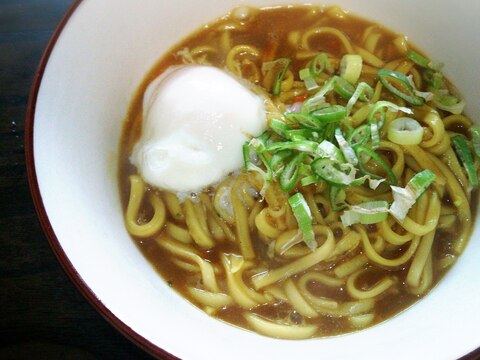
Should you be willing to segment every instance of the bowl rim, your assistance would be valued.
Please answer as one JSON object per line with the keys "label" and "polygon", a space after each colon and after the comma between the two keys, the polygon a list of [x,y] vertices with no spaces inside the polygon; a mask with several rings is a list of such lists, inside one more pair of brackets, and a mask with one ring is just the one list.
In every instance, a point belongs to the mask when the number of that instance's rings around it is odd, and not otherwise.
{"label": "bowl rim", "polygon": [[35,168],[34,149],[34,133],[35,113],[38,95],[39,90],[42,82],[43,76],[51,54],[63,30],[72,16],[84,0],[73,0],[73,2],[69,7],[56,27],[42,55],[38,66],[35,72],[28,100],[25,122],[25,150],[27,177],[32,198],[39,222],[53,252],[64,271],[75,286],[99,314],[120,333],[144,351],[157,358],[161,357],[170,360],[177,360],[179,358],[159,347],[148,340],[136,332],[114,314],[101,302],[93,291],[82,278],[73,265],[64,251],[52,227],[41,196]]}
{"label": "bowl rim", "polygon": [[[39,90],[42,82],[44,73],[52,52],[55,47],[60,36],[72,16],[84,0],[73,0],[52,34],[43,52],[38,66],[34,75],[29,95],[25,120],[25,153],[27,178],[32,198],[40,225],[55,256],[70,280],[96,311],[115,329],[145,352],[157,358],[174,360],[179,358],[151,342],[135,331],[115,315],[103,304],[77,271],[64,251],[49,220],[40,191],[35,168],[34,147],[34,137],[35,114]],[[471,360],[480,359],[480,346],[474,350],[462,356],[459,360]]]}

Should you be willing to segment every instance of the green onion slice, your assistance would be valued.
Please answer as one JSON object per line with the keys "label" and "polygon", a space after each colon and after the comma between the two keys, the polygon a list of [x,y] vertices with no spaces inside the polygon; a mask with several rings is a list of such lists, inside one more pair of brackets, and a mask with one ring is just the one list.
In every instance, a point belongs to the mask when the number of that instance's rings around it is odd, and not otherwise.
{"label": "green onion slice", "polygon": [[294,150],[311,153],[315,152],[318,146],[317,142],[306,140],[301,141],[297,141],[277,142],[273,143],[267,146],[266,151],[271,151],[288,150],[286,149]]}
{"label": "green onion slice", "polygon": [[319,86],[311,72],[309,68],[304,68],[299,71],[299,76],[302,81],[303,79],[306,89],[309,91],[313,90],[319,87]]}
{"label": "green onion slice", "polygon": [[296,219],[300,230],[303,236],[303,240],[308,247],[313,251],[317,248],[317,243],[315,239],[315,234],[313,229],[313,225],[311,212],[306,201],[304,197],[301,193],[296,193],[288,199],[289,204]]}
{"label": "green onion slice", "polygon": [[334,144],[327,140],[323,140],[318,146],[315,152],[315,155],[322,158],[327,158],[336,161],[342,164],[345,160],[340,149],[334,145]]}
{"label": "green onion slice", "polygon": [[306,155],[305,153],[299,153],[286,165],[283,171],[280,175],[279,182],[281,187],[283,191],[288,193],[291,192],[297,183],[299,176],[299,166],[303,161]]}
{"label": "green onion slice", "polygon": [[329,185],[329,196],[330,206],[333,211],[339,211],[344,209],[348,207],[348,205],[345,201],[346,194],[342,187],[333,185]]}
{"label": "green onion slice", "polygon": [[324,96],[333,89],[334,82],[336,81],[336,77],[332,77],[325,82],[320,90],[315,94],[311,97],[304,101],[302,107],[302,113],[309,113],[317,109],[325,106],[325,100]]}
{"label": "green onion slice", "polygon": [[470,184],[475,187],[479,184],[478,176],[475,164],[469,147],[468,142],[464,137],[460,135],[456,135],[451,138],[453,144],[455,148],[457,154],[461,160],[466,171],[469,179]]}
{"label": "green onion slice", "polygon": [[414,205],[416,201],[431,184],[436,178],[435,174],[430,169],[426,169],[417,174],[410,180],[405,188],[391,186],[394,201],[391,206],[389,212],[400,221],[403,221],[407,215],[410,208]]}
{"label": "green onion slice", "polygon": [[329,73],[333,72],[333,68],[329,59],[326,53],[320,52],[322,53],[317,54],[311,61],[309,67],[310,74],[314,77],[315,77],[319,76],[326,69]]}
{"label": "green onion slice", "polygon": [[274,153],[270,160],[270,166],[273,172],[274,176],[283,171],[286,162],[293,157],[293,151],[291,150],[282,150]]}
{"label": "green onion slice", "polygon": [[366,144],[369,141],[371,133],[370,132],[370,127],[368,124],[364,124],[352,130],[349,134],[347,138],[348,141],[351,145],[353,149],[357,146]]}
{"label": "green onion slice", "polygon": [[350,113],[351,110],[355,104],[358,100],[359,99],[363,101],[370,101],[373,95],[374,91],[372,87],[366,83],[365,82],[361,82],[357,87],[355,91],[350,98],[348,102],[346,107],[347,109],[347,113]]}
{"label": "green onion slice", "polygon": [[480,127],[478,126],[474,126],[470,128],[470,131],[472,139],[472,145],[475,153],[477,157],[480,157]]}
{"label": "green onion slice", "polygon": [[269,128],[279,135],[284,138],[288,138],[287,137],[286,133],[290,130],[290,128],[284,121],[277,119],[271,119],[269,124]]}
{"label": "green onion slice", "polygon": [[413,114],[412,110],[406,107],[402,107],[388,101],[377,101],[370,110],[367,118],[369,123],[371,123],[376,120],[375,119],[375,115],[379,112],[380,112],[385,109],[388,109],[394,112],[401,111],[407,114]]}
{"label": "green onion slice", "polygon": [[433,89],[440,89],[444,83],[443,80],[443,74],[429,69],[426,69],[423,74],[423,78],[426,83],[433,87]]}
{"label": "green onion slice", "polygon": [[357,165],[358,163],[358,159],[353,149],[344,137],[342,133],[340,128],[336,128],[335,133],[335,137],[340,148],[345,158],[349,163],[353,165]]}
{"label": "green onion slice", "polygon": [[301,185],[303,186],[307,186],[313,184],[315,184],[321,181],[321,179],[316,175],[308,175],[310,176],[303,177],[300,181]]}
{"label": "green onion slice", "polygon": [[372,122],[370,125],[370,130],[372,141],[372,147],[374,150],[379,148],[380,144],[380,136],[379,132],[378,125],[376,122]]}
{"label": "green onion slice", "polygon": [[423,139],[424,129],[417,120],[411,118],[405,117],[401,117],[392,121],[389,125],[387,135],[388,139],[394,143],[402,145],[413,145],[420,144]]}
{"label": "green onion slice", "polygon": [[277,97],[281,91],[281,83],[283,80],[286,72],[291,62],[290,58],[280,58],[273,61],[267,62],[262,64],[262,73],[265,73],[273,68],[277,69],[274,79],[272,89],[272,94]]}
{"label": "green onion slice", "polygon": [[330,105],[332,106],[325,107],[321,109],[313,111],[310,115],[320,122],[324,124],[336,122],[343,119],[347,116],[347,111],[345,107],[341,105]]}
{"label": "green onion slice", "polygon": [[372,224],[381,222],[387,219],[388,215],[388,203],[385,201],[370,201],[372,202],[367,202],[357,205],[352,206],[341,215],[342,224],[346,227],[357,223],[364,224]]}
{"label": "green onion slice", "polygon": [[342,57],[340,64],[340,76],[352,84],[355,84],[358,80],[361,74],[362,66],[363,61],[361,56],[356,54],[347,54]]}
{"label": "green onion slice", "polygon": [[434,105],[442,110],[447,111],[453,114],[457,115],[462,113],[466,105],[466,103],[463,99],[459,101],[456,97],[449,95],[451,96],[434,96],[432,102]]}
{"label": "green onion slice", "polygon": [[387,182],[391,185],[395,185],[399,182],[392,170],[384,160],[375,152],[371,149],[362,145],[356,146],[356,154],[359,161],[358,166],[360,171],[363,175],[367,175],[374,179],[381,179],[381,177],[375,174],[368,172],[365,168],[362,159],[362,154],[366,154],[370,162],[371,158],[379,164],[385,172],[387,176]]}
{"label": "green onion slice", "polygon": [[[379,79],[383,86],[392,93],[408,103],[415,106],[421,106],[424,102],[424,98],[420,97],[415,94],[415,90],[406,76],[402,73],[386,69],[382,69],[377,71],[377,75],[379,76]],[[391,80],[402,83],[404,92],[400,90],[392,84]]]}
{"label": "green onion slice", "polygon": [[424,68],[433,70],[434,71],[441,71],[443,67],[443,64],[438,63],[434,63],[413,50],[410,50],[407,54],[407,58],[409,59],[416,64]]}
{"label": "green onion slice", "polygon": [[325,158],[321,158],[314,161],[311,165],[313,172],[324,180],[330,184],[343,186],[351,184],[355,179],[355,175],[356,171],[354,167],[350,164],[342,164],[337,161],[331,159]]}
{"label": "green onion slice", "polygon": [[355,86],[348,82],[348,81],[341,77],[337,77],[335,82],[334,83],[334,90],[342,97],[347,100],[348,100],[354,95],[355,91]]}

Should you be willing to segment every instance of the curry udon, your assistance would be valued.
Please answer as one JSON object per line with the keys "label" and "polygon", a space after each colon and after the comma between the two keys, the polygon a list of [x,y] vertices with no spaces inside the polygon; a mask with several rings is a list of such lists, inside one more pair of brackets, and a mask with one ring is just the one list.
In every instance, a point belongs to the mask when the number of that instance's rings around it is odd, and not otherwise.
{"label": "curry udon", "polygon": [[[169,51],[146,77],[133,100],[124,127],[120,150],[120,186],[127,228],[141,251],[173,289],[210,315],[269,336],[295,339],[335,335],[371,326],[400,312],[425,295],[454,263],[465,247],[472,229],[477,167],[475,148],[477,135],[469,118],[462,114],[462,102],[452,86],[443,76],[439,65],[428,60],[411,46],[405,37],[391,32],[381,26],[353,16],[336,7],[293,6],[261,9],[238,9],[192,34]],[[267,130],[261,134],[253,134],[244,147],[246,169],[239,169],[217,183],[191,194],[163,191],[145,182],[131,163],[130,156],[142,132],[142,100],[148,85],[170,67],[183,64],[196,64],[220,68],[241,79],[254,92],[265,98]],[[418,189],[412,200],[406,200],[412,189]],[[404,215],[393,212],[400,207]],[[411,204],[402,208],[404,200]]]}

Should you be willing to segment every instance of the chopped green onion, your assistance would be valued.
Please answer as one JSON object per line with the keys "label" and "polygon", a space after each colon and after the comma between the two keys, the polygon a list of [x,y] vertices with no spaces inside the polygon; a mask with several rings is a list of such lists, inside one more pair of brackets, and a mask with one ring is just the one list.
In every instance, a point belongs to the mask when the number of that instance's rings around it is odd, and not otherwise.
{"label": "chopped green onion", "polygon": [[470,131],[472,139],[472,143],[474,151],[477,157],[480,157],[480,127],[478,126],[474,126],[470,128]]}
{"label": "chopped green onion", "polygon": [[[392,93],[408,103],[415,106],[420,106],[424,104],[424,99],[416,95],[414,89],[405,75],[399,72],[394,71],[386,69],[382,69],[377,71],[377,75],[379,76],[379,79],[383,86]],[[403,85],[405,92],[401,91],[390,82],[391,79],[400,81]]]}
{"label": "chopped green onion", "polygon": [[309,67],[310,74],[314,77],[316,77],[320,75],[324,70],[326,70],[331,73],[333,70],[332,66],[328,57],[326,53],[320,52],[322,53],[317,54],[311,61]]}
{"label": "chopped green onion", "polygon": [[441,71],[441,70],[443,66],[442,64],[433,63],[433,62],[427,59],[418,53],[412,50],[410,50],[407,54],[407,58],[408,58],[416,64],[424,68],[429,69],[436,71]]}
{"label": "chopped green onion", "polygon": [[357,165],[358,163],[358,159],[353,149],[344,137],[342,133],[340,128],[335,129],[335,137],[340,148],[346,160],[353,165]]}
{"label": "chopped green onion", "polygon": [[319,86],[314,77],[308,68],[303,69],[299,71],[299,76],[302,81],[303,79],[306,89],[309,91],[313,90],[319,87]]}
{"label": "chopped green onion", "polygon": [[252,138],[249,144],[250,145],[252,146],[257,153],[261,153],[265,151],[268,142],[272,134],[267,131],[266,131],[259,136],[255,138]]}
{"label": "chopped green onion", "polygon": [[372,142],[372,147],[374,150],[379,148],[380,146],[380,136],[379,132],[378,125],[376,122],[372,122],[370,125],[370,130]]}
{"label": "chopped green onion", "polygon": [[412,110],[406,107],[402,107],[388,101],[379,101],[375,103],[375,104],[370,110],[367,118],[369,123],[371,123],[375,121],[375,117],[376,113],[386,108],[394,112],[401,111],[407,114],[413,114]]}
{"label": "chopped green onion", "polygon": [[[355,168],[350,164],[340,164],[339,162],[326,158],[321,158],[314,161],[311,165],[313,172],[324,180],[330,184],[339,185],[350,185],[355,179]],[[345,172],[349,170],[348,174]]]}
{"label": "chopped green onion", "polygon": [[468,142],[464,137],[460,135],[456,135],[451,138],[453,144],[455,148],[457,154],[461,160],[466,171],[469,179],[470,184],[475,187],[479,184],[478,176],[474,161],[469,147]]}
{"label": "chopped green onion", "polygon": [[362,68],[362,63],[363,61],[361,56],[356,54],[347,54],[342,57],[340,64],[340,76],[352,84],[355,84],[358,80],[360,76]]}
{"label": "chopped green onion", "polygon": [[330,105],[332,106],[325,107],[321,109],[313,111],[310,115],[323,124],[336,122],[346,117],[347,113],[346,108],[340,105]]}
{"label": "chopped green onion", "polygon": [[350,98],[347,104],[346,109],[347,107],[347,111],[349,114],[351,110],[359,98],[363,101],[370,101],[370,99],[373,95],[373,89],[367,83],[363,82],[361,82],[357,87],[355,91]]}
{"label": "chopped green onion", "polygon": [[346,210],[341,216],[342,224],[346,227],[357,223],[364,224],[372,224],[381,222],[387,219],[388,215],[388,203],[385,201],[370,201],[372,202],[367,202],[357,205],[351,206],[350,210]]}
{"label": "chopped green onion", "polygon": [[332,77],[325,82],[320,90],[315,94],[311,97],[304,101],[302,105],[302,113],[309,113],[319,108],[320,107],[324,107],[325,101],[324,96],[333,89],[333,86],[335,81],[335,77]]}
{"label": "chopped green onion", "polygon": [[318,176],[314,175],[310,175],[310,176],[305,177],[300,180],[302,186],[306,186],[317,183],[321,180]]}
{"label": "chopped green onion", "polygon": [[279,135],[284,138],[287,138],[286,134],[290,129],[290,128],[284,121],[277,119],[271,119],[269,124],[269,128]]}
{"label": "chopped green onion", "polygon": [[342,187],[333,185],[329,185],[329,194],[330,206],[333,211],[339,211],[347,207],[349,207],[348,206],[345,201],[345,193]]}
{"label": "chopped green onion", "polygon": [[[465,100],[458,101],[458,98],[452,97],[454,96],[451,96],[447,97],[435,97],[432,101],[434,105],[442,110],[447,111],[453,114],[457,115],[462,113],[466,105],[466,104]],[[450,100],[456,99],[456,102]]]}
{"label": "chopped green onion", "polygon": [[403,221],[407,215],[410,208],[414,205],[416,201],[431,184],[436,178],[435,174],[431,170],[427,169],[419,173],[418,173],[410,180],[405,188],[391,186],[394,201],[393,202],[389,210],[392,215],[400,221]]}
{"label": "chopped green onion", "polygon": [[398,180],[392,170],[384,160],[379,155],[369,148],[362,145],[356,146],[356,153],[359,160],[358,166],[360,171],[363,175],[367,175],[374,179],[381,179],[381,177],[375,174],[368,172],[365,168],[362,159],[362,153],[365,153],[369,159],[373,159],[382,167],[385,172],[387,176],[387,180],[390,185],[394,185],[398,183]]}
{"label": "chopped green onion", "polygon": [[277,142],[271,144],[267,146],[266,151],[276,151],[289,149],[294,150],[305,152],[314,153],[318,147],[318,143],[313,141],[304,140],[302,141]]}
{"label": "chopped green onion", "polygon": [[292,112],[284,114],[288,124],[295,125],[299,125],[305,128],[313,130],[321,130],[322,128],[322,124],[321,124],[314,118],[310,115],[305,113]]}
{"label": "chopped green onion", "polygon": [[433,87],[433,89],[439,89],[442,87],[443,83],[443,74],[429,69],[426,69],[423,74],[423,78],[425,82]]}
{"label": "chopped green onion", "polygon": [[[249,144],[249,142],[245,142],[243,146],[243,155],[245,167],[247,171],[254,171],[259,173],[264,181],[263,187],[260,191],[260,195],[264,196],[267,187],[272,180],[274,175],[269,162],[263,154],[258,154],[253,150]],[[261,161],[266,169],[266,171],[259,167],[255,163]]]}
{"label": "chopped green onion", "polygon": [[335,82],[334,83],[334,90],[341,96],[347,100],[348,100],[352,97],[356,90],[354,86],[342,77],[337,77]]}
{"label": "chopped green onion", "polygon": [[299,226],[299,228],[303,236],[303,240],[308,247],[313,251],[317,248],[317,243],[315,240],[315,234],[313,229],[313,225],[311,212],[306,201],[304,197],[301,193],[296,193],[295,195],[291,196],[288,200],[290,206]]}
{"label": "chopped green onion", "polygon": [[291,62],[290,58],[280,58],[273,61],[262,63],[262,73],[266,74],[265,73],[270,70],[274,68],[278,68],[278,70],[276,71],[272,87],[272,94],[275,96],[279,96],[281,89],[281,83],[283,80],[286,72]]}
{"label": "chopped green onion", "polygon": [[352,130],[348,136],[348,141],[351,145],[354,148],[359,145],[363,145],[369,141],[371,133],[370,132],[370,127],[368,124],[364,124]]}
{"label": "chopped green onion", "polygon": [[396,119],[390,123],[387,135],[388,139],[394,143],[402,145],[415,145],[421,143],[423,139],[424,129],[419,123],[419,122],[411,118],[406,117],[402,117]]}
{"label": "chopped green onion", "polygon": [[270,162],[270,166],[275,176],[279,173],[284,169],[286,161],[293,156],[293,151],[291,150],[280,150],[282,151],[278,151],[271,157]]}
{"label": "chopped green onion", "polygon": [[293,190],[298,180],[299,174],[299,164],[302,163],[306,155],[305,153],[300,153],[294,157],[285,167],[279,178],[280,187],[281,187],[283,191],[288,193]]}
{"label": "chopped green onion", "polygon": [[415,194],[417,198],[423,194],[431,183],[435,180],[436,177],[434,173],[430,169],[426,169],[417,174],[408,182],[407,187],[411,187],[410,188]]}
{"label": "chopped green onion", "polygon": [[309,139],[314,139],[318,138],[318,133],[309,129],[301,128],[303,129],[292,129],[285,132],[285,135],[288,140],[295,141],[301,141]]}
{"label": "chopped green onion", "polygon": [[338,162],[343,163],[345,159],[344,158],[340,149],[334,145],[334,144],[327,140],[323,140],[318,146],[315,152],[315,155],[322,158],[327,158]]}

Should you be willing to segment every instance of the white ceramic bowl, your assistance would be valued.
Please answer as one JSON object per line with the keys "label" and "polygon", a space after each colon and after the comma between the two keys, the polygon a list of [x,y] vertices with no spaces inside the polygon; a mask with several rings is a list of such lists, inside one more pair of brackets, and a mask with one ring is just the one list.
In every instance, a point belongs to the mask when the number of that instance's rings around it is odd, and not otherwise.
{"label": "white ceramic bowl", "polygon": [[[117,181],[117,154],[121,129],[131,97],[145,74],[165,51],[189,33],[240,4],[241,0],[86,0],[75,3],[56,33],[43,59],[32,91],[27,130],[27,154],[32,191],[40,218],[54,250],[70,276],[84,294],[112,324],[146,350],[155,355],[188,359],[337,359],[455,359],[480,347],[480,265],[480,223],[476,228],[467,250],[441,283],[425,298],[399,316],[361,332],[331,338],[300,341],[274,340],[231,326],[209,317],[182,298],[168,287],[136,248],[124,228]],[[480,34],[480,2],[476,0],[451,1],[447,0],[368,0],[337,0],[338,5],[404,34],[432,57],[446,62],[448,77],[462,90],[468,103],[467,112],[479,122],[480,50],[477,39]],[[289,3],[293,0],[248,0],[246,4],[261,6]]]}

